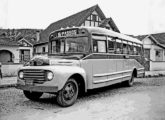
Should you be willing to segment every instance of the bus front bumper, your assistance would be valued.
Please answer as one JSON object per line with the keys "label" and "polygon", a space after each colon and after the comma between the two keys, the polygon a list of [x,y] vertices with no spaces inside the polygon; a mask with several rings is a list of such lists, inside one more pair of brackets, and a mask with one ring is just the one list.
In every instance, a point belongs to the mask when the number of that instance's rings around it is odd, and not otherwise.
{"label": "bus front bumper", "polygon": [[48,93],[57,93],[58,91],[58,87],[56,86],[37,86],[25,85],[17,84],[16,88],[19,89],[29,91],[39,92]]}

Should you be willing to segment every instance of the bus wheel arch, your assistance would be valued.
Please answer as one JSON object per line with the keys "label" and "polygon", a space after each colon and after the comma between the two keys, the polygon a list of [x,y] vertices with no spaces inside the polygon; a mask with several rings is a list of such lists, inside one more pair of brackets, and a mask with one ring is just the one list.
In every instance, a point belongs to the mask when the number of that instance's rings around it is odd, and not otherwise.
{"label": "bus wheel arch", "polygon": [[134,82],[134,78],[137,77],[137,70],[138,69],[134,68],[131,74],[131,76],[129,80],[125,81],[124,80],[124,85],[128,87],[132,87]]}
{"label": "bus wheel arch", "polygon": [[132,74],[133,75],[135,76],[133,77],[137,77],[137,70],[138,69],[134,68]]}
{"label": "bus wheel arch", "polygon": [[84,94],[86,91],[86,85],[85,80],[83,76],[79,74],[74,74],[69,78],[74,78],[78,84],[79,89],[78,94],[79,92],[79,96],[85,95]]}

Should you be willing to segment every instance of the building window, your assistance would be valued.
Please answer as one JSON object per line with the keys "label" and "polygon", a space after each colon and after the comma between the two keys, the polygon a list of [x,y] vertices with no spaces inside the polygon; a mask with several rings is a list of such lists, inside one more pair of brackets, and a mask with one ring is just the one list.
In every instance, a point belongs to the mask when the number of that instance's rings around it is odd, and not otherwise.
{"label": "building window", "polygon": [[92,21],[97,21],[97,16],[96,15],[92,15]]}
{"label": "building window", "polygon": [[45,47],[42,47],[42,52],[45,53]]}
{"label": "building window", "polygon": [[155,52],[155,61],[163,61],[163,50],[159,49],[156,49]]}

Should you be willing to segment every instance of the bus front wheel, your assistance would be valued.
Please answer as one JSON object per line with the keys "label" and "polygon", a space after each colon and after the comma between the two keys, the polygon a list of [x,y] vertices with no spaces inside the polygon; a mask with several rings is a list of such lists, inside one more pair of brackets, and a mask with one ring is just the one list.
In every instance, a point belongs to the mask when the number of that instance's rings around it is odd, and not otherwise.
{"label": "bus front wheel", "polygon": [[67,107],[73,105],[77,99],[78,95],[78,89],[79,91],[78,85],[75,79],[71,78],[66,82],[66,83],[62,89],[62,90],[59,91],[57,95],[57,96],[56,100],[57,98],[57,102],[60,106],[64,107]]}
{"label": "bus front wheel", "polygon": [[35,100],[34,101],[39,99],[42,95],[44,93],[40,92],[36,92],[26,91],[24,90],[23,92],[26,97],[31,100]]}

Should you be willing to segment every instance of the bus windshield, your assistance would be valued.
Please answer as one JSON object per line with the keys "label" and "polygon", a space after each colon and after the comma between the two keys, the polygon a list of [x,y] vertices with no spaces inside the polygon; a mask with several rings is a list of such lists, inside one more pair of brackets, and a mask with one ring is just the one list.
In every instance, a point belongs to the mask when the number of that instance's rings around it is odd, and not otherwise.
{"label": "bus windshield", "polygon": [[83,53],[88,52],[88,37],[84,37],[85,36],[81,37],[72,37],[60,38],[52,41],[51,44],[51,52],[52,54],[65,53]]}

